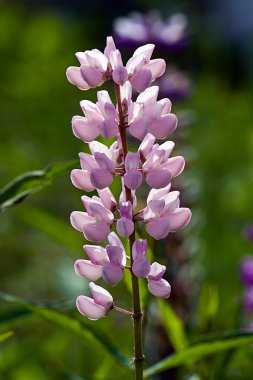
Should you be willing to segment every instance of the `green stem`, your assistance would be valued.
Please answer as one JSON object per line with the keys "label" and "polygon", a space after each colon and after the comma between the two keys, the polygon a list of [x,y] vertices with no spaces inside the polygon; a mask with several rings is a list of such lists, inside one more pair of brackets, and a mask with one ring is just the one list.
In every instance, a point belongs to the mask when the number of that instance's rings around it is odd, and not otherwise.
{"label": "green stem", "polygon": [[[140,303],[140,298],[138,277],[135,276],[131,269],[132,294],[133,310],[133,314],[132,316],[133,320],[134,342],[134,354],[135,376],[135,380],[143,380],[143,372],[144,356],[143,352],[142,331],[142,313]],[[122,107],[120,91],[120,86],[115,83],[115,89],[117,101],[119,117],[119,131],[121,138],[124,159],[124,161],[128,152],[128,148],[126,134],[126,127],[124,123],[124,115]],[[131,268],[133,265],[133,260],[132,249],[135,239],[135,228],[133,232],[129,238],[130,254]],[[133,203],[132,197],[131,190],[125,187],[126,195],[126,200]]]}

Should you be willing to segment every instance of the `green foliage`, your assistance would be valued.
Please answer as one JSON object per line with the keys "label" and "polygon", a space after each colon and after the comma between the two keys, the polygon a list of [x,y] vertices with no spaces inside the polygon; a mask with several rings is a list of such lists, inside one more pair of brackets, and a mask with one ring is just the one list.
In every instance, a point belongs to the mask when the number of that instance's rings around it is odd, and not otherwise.
{"label": "green foliage", "polygon": [[43,170],[34,171],[25,173],[17,177],[0,190],[0,209],[1,211],[9,207],[11,207],[19,203],[24,200],[27,196],[36,192],[43,189],[51,184],[56,180],[67,174],[78,164],[78,160],[73,160],[66,162],[53,164]]}
{"label": "green foliage", "polygon": [[182,350],[181,351],[166,358],[145,370],[145,378],[168,369],[177,367],[183,365],[185,365],[190,362],[194,363],[208,356],[216,354],[222,351],[237,348],[242,347],[253,342],[253,333],[240,332],[223,335],[221,334],[214,338],[210,338],[207,342],[199,343]]}

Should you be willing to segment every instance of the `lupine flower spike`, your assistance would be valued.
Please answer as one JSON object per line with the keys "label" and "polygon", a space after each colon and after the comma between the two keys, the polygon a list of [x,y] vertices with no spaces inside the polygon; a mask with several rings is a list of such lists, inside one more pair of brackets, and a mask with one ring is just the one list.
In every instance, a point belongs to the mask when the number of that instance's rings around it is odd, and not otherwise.
{"label": "lupine flower spike", "polygon": [[[100,86],[108,79],[114,82],[117,104],[113,103],[107,91],[98,91],[96,104],[84,99],[80,104],[85,116],[74,116],[72,120],[72,128],[75,136],[88,144],[90,153],[79,152],[80,167],[70,172],[73,185],[84,192],[96,191],[97,195],[88,196],[82,193],[81,198],[85,211],[73,211],[70,218],[72,226],[84,235],[85,240],[102,245],[85,244],[83,247],[86,257],[76,260],[74,267],[76,274],[88,282],[92,297],[81,295],[77,298],[76,305],[80,313],[92,320],[96,320],[106,316],[112,308],[133,317],[135,334],[135,362],[136,380],[142,380],[144,355],[143,354],[141,336],[141,325],[142,313],[139,300],[139,279],[146,281],[149,292],[156,297],[169,298],[171,291],[170,283],[164,278],[166,267],[156,262],[151,264],[147,254],[147,240],[135,239],[135,223],[144,223],[148,234],[157,239],[163,239],[170,233],[186,227],[191,218],[191,210],[180,206],[178,191],[171,191],[171,181],[183,171],[185,163],[183,156],[171,156],[174,146],[172,141],[157,143],[155,139],[165,139],[177,128],[177,118],[171,111],[171,103],[168,98],[157,100],[159,90],[157,86],[148,87],[154,80],[162,75],[165,69],[164,59],[150,59],[154,49],[153,43],[139,47],[124,66],[121,55],[112,38],[108,37],[104,53],[96,49],[75,54],[81,65],[67,68],[67,78],[74,85],[83,90]],[[134,305],[132,312],[116,306],[110,293],[93,282],[101,279],[113,288],[123,279],[124,270],[131,270]],[[136,192],[145,183],[151,188],[144,209],[138,210]],[[109,188],[113,182],[116,175],[121,177],[122,190],[118,202]],[[127,137],[128,131],[140,146],[134,153],[128,150]],[[127,256],[124,246],[119,236],[129,239],[131,256]],[[108,139],[116,138],[109,146],[93,140],[99,136]],[[132,98],[132,89],[140,92],[135,101]]]}

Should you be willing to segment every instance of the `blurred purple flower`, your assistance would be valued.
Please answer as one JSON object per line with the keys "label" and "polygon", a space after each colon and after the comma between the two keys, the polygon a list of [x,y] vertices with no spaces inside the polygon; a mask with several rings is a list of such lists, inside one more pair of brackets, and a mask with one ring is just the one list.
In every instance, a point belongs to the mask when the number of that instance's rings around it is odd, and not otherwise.
{"label": "blurred purple flower", "polygon": [[245,286],[253,286],[253,257],[247,256],[242,262],[240,268],[240,273],[241,279]]}
{"label": "blurred purple flower", "polygon": [[247,288],[244,294],[244,309],[245,313],[249,313],[253,312],[253,286]]}
{"label": "blurred purple flower", "polygon": [[177,51],[182,49],[187,45],[189,38],[189,34],[187,28],[188,24],[186,16],[181,13],[174,14],[170,16],[164,21],[161,18],[160,14],[157,10],[153,10],[146,15],[138,12],[134,12],[125,17],[120,17],[115,19],[113,25],[113,33],[116,41],[119,45],[131,48],[135,48],[141,44],[151,42],[156,44],[158,48],[161,48],[172,51]]}
{"label": "blurred purple flower", "polygon": [[249,224],[245,226],[243,230],[243,235],[245,239],[251,242],[253,242],[253,224]]}
{"label": "blurred purple flower", "polygon": [[188,76],[177,68],[172,67],[169,69],[167,69],[163,77],[156,80],[155,84],[159,86],[160,96],[167,97],[172,100],[183,100],[189,98],[192,94],[193,90],[193,86],[191,81]]}

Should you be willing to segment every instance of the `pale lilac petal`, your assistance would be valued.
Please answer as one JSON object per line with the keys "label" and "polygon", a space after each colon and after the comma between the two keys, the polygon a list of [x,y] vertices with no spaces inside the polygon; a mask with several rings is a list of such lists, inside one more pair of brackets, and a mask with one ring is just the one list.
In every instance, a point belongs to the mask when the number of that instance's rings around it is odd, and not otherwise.
{"label": "pale lilac petal", "polygon": [[151,72],[152,77],[152,81],[159,77],[164,73],[166,68],[166,64],[164,60],[162,59],[153,59],[145,65],[145,68],[150,70]]}
{"label": "pale lilac petal", "polygon": [[115,232],[111,232],[108,236],[108,240],[111,246],[116,246],[120,247],[124,252],[124,246],[119,238],[116,234]]}
{"label": "pale lilac petal", "polygon": [[110,139],[113,137],[115,137],[118,131],[118,125],[115,121],[111,120],[104,120],[100,125],[100,132],[103,138],[104,137],[106,139]]}
{"label": "pale lilac petal", "polygon": [[81,74],[86,83],[88,83],[89,86],[93,88],[96,87],[103,82],[103,76],[101,72],[97,69],[89,66],[81,65]]}
{"label": "pale lilac petal", "polygon": [[104,113],[107,120],[115,121],[116,118],[117,120],[117,112],[115,107],[114,104],[111,103],[111,99],[109,98],[110,101],[106,101],[104,105]]}
{"label": "pale lilac petal", "polygon": [[86,57],[88,62],[88,66],[90,66],[102,72],[105,72],[107,69],[108,64],[108,60],[107,58],[100,50],[96,49],[93,49],[89,51],[86,51]]}
{"label": "pale lilac petal", "polygon": [[72,129],[75,136],[85,142],[90,142],[92,141],[99,136],[100,132],[99,126],[96,123],[88,122],[86,118],[84,117],[78,116],[74,116],[72,119]]}
{"label": "pale lilac petal", "polygon": [[120,267],[115,266],[110,263],[108,263],[103,266],[102,275],[104,281],[108,284],[112,286],[114,286],[118,284],[123,278],[123,272],[121,268],[120,270]]}
{"label": "pale lilac petal", "polygon": [[84,260],[80,259],[76,261],[74,265],[75,273],[79,276],[88,280],[89,281],[95,281],[99,279],[102,275],[102,266],[94,264],[89,260]]}
{"label": "pale lilac petal", "polygon": [[85,296],[79,296],[76,301],[76,305],[79,312],[85,316],[92,320],[97,320],[103,317],[107,314],[107,310],[103,306],[96,304],[92,298]]}
{"label": "pale lilac petal", "polygon": [[164,188],[166,186],[170,183],[172,177],[170,171],[169,171],[165,169],[155,169],[146,174],[146,181],[149,186],[156,189]]}
{"label": "pale lilac petal", "polygon": [[96,188],[95,187],[91,182],[90,178],[90,174],[88,171],[79,169],[73,169],[71,173],[71,180],[74,186],[80,189],[84,190],[88,192],[92,191]]}
{"label": "pale lilac petal", "polygon": [[131,76],[134,72],[137,72],[142,69],[145,63],[145,56],[141,54],[138,54],[138,55],[131,57],[128,61],[126,65],[127,70],[129,75]]}
{"label": "pale lilac petal", "polygon": [[170,231],[174,231],[173,232],[183,228],[190,222],[192,213],[191,212],[189,208],[179,208],[169,215],[169,225]]}
{"label": "pale lilac petal", "polygon": [[115,83],[116,83],[122,86],[128,79],[128,74],[127,69],[123,66],[119,66],[115,68],[112,73],[112,77]]}
{"label": "pale lilac petal", "polygon": [[81,74],[80,68],[78,67],[72,66],[67,69],[66,74],[68,81],[72,84],[76,86],[80,89],[85,90],[89,89],[90,87],[86,81],[84,79]]}
{"label": "pale lilac petal", "polygon": [[160,219],[155,219],[147,222],[147,226],[146,227],[148,234],[155,238],[157,240],[162,239],[166,237],[170,231],[170,224],[168,218],[158,218]]}
{"label": "pale lilac petal", "polygon": [[137,169],[139,165],[140,161],[140,156],[139,152],[135,153],[131,152],[128,152],[125,159],[125,168],[126,172],[127,172],[131,170]]}
{"label": "pale lilac petal", "polygon": [[148,283],[148,288],[151,294],[152,294],[155,296],[165,298],[169,298],[169,297],[171,293],[171,287],[169,283],[166,280],[162,279],[158,281],[153,281],[151,279]]}
{"label": "pale lilac petal", "polygon": [[163,139],[165,138],[175,130],[177,126],[177,117],[173,114],[168,114],[159,118],[152,123],[150,127],[150,131],[156,138]]}
{"label": "pale lilac petal", "polygon": [[104,50],[104,54],[109,60],[109,58],[111,52],[116,50],[116,47],[112,36],[108,36],[106,41],[106,43],[107,41],[106,46]]}
{"label": "pale lilac petal", "polygon": [[107,157],[104,153],[96,152],[95,151],[94,156],[101,169],[102,170],[107,171],[113,173],[114,173],[115,169],[115,166],[114,162]]}
{"label": "pale lilac petal", "polygon": [[162,116],[171,112],[172,105],[171,101],[167,98],[165,98],[160,100],[157,102],[163,105],[162,114],[161,114]]}
{"label": "pale lilac petal", "polygon": [[168,193],[171,187],[171,184],[170,184],[165,187],[161,189],[157,190],[155,189],[151,189],[148,196],[147,201],[148,204],[151,200],[156,200],[160,199]]}
{"label": "pale lilac petal", "polygon": [[138,150],[140,153],[141,159],[146,160],[149,156],[151,154],[152,150],[153,147],[156,139],[151,133],[148,133],[145,137],[141,144],[140,145]]}
{"label": "pale lilac petal", "polygon": [[110,225],[103,223],[86,223],[83,227],[83,232],[86,239],[93,242],[100,242],[106,239],[108,235],[110,232]]}
{"label": "pale lilac petal", "polygon": [[152,54],[155,47],[155,45],[153,44],[148,44],[141,46],[135,50],[134,54],[133,55],[134,57],[140,54],[144,55],[147,62],[150,60]]}
{"label": "pale lilac petal", "polygon": [[93,169],[90,173],[90,179],[93,186],[98,189],[103,189],[106,187],[110,186],[113,181],[113,175],[109,172],[99,169]]}
{"label": "pale lilac petal", "polygon": [[128,237],[133,233],[134,229],[134,222],[131,220],[127,218],[123,217],[124,218],[120,218],[117,222],[116,229],[117,227],[117,232],[123,237]]}
{"label": "pale lilac petal", "polygon": [[170,171],[171,174],[173,178],[181,174],[183,170],[185,165],[185,161],[183,157],[181,156],[175,156],[177,157],[169,158],[167,162],[167,163],[164,164],[163,167]]}
{"label": "pale lilac petal", "polygon": [[134,243],[132,248],[132,252],[133,258],[134,260],[138,259],[139,256],[144,256],[146,255],[147,247],[147,240],[137,239]]}
{"label": "pale lilac petal", "polygon": [[91,282],[89,285],[90,290],[92,294],[94,301],[98,304],[102,306],[107,310],[108,310],[112,307],[113,303],[113,299],[110,293],[105,289]]}
{"label": "pale lilac petal", "polygon": [[165,203],[165,205],[162,211],[161,216],[168,216],[168,214],[172,213],[174,210],[178,208],[180,204],[179,195],[180,195],[179,191],[171,191],[163,197],[163,199]]}
{"label": "pale lilac petal", "polygon": [[121,217],[124,217],[132,220],[133,213],[132,204],[130,201],[125,201],[127,202],[121,202],[120,205],[120,213]]}
{"label": "pale lilac petal", "polygon": [[101,267],[104,263],[109,262],[109,259],[106,252],[106,249],[100,246],[90,245],[84,245],[83,248],[90,260],[93,264],[101,265]]}
{"label": "pale lilac petal", "polygon": [[150,70],[146,69],[142,69],[142,70],[137,72],[130,78],[130,82],[132,86],[135,90],[139,92],[143,92],[146,88],[150,86],[152,79],[152,74]]}
{"label": "pale lilac petal", "polygon": [[148,106],[153,105],[156,101],[158,96],[159,88],[158,86],[152,86],[148,88],[143,92],[139,94],[136,100],[137,103],[144,103],[146,108],[147,105]]}
{"label": "pale lilac petal", "polygon": [[[89,214],[89,209],[91,213],[91,215],[95,218],[97,222],[112,223],[114,219],[114,216],[112,212],[106,208],[101,204],[96,202],[90,202],[89,205],[88,209],[86,208]],[[85,202],[85,196],[84,196],[81,198],[84,204],[84,205],[88,203]]]}
{"label": "pale lilac petal", "polygon": [[82,152],[78,154],[78,155],[80,159],[81,168],[84,170],[91,171],[92,169],[99,168],[99,166],[95,159],[92,155],[85,153]]}
{"label": "pale lilac petal", "polygon": [[129,129],[129,133],[136,138],[140,140],[143,140],[147,134],[149,127],[149,120],[145,117],[140,117],[132,122],[130,125]]}
{"label": "pale lilac petal", "polygon": [[110,263],[114,265],[122,268],[124,267],[125,257],[124,249],[121,248],[121,247],[114,245],[115,246],[110,245],[106,245],[106,250]]}
{"label": "pale lilac petal", "polygon": [[159,216],[160,214],[163,210],[165,206],[165,202],[164,199],[160,199],[156,200],[153,200],[149,201],[147,208],[151,210],[154,214]]}
{"label": "pale lilac petal", "polygon": [[77,211],[73,211],[70,216],[71,225],[77,230],[81,232],[83,232],[83,227],[86,223],[90,223],[94,221],[94,219],[85,212]]}
{"label": "pale lilac petal", "polygon": [[103,206],[109,210],[114,211],[115,208],[117,203],[112,193],[109,188],[107,188],[100,190],[98,189],[97,191],[102,202]]}
{"label": "pale lilac petal", "polygon": [[149,274],[151,266],[150,263],[150,261],[144,256],[145,257],[140,257],[134,261],[132,268],[132,270],[135,276],[137,277],[144,278]]}
{"label": "pale lilac petal", "polygon": [[134,190],[136,189],[141,185],[142,181],[142,174],[140,171],[136,170],[131,170],[133,171],[130,171],[124,175],[124,182],[125,186],[129,188],[130,189]]}
{"label": "pale lilac petal", "polygon": [[161,280],[166,270],[166,266],[162,265],[157,262],[153,262],[155,263],[152,263],[150,271],[147,277],[148,280],[152,280],[156,281]]}

